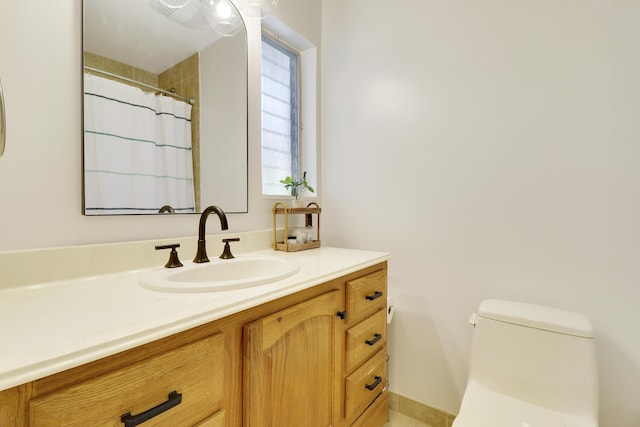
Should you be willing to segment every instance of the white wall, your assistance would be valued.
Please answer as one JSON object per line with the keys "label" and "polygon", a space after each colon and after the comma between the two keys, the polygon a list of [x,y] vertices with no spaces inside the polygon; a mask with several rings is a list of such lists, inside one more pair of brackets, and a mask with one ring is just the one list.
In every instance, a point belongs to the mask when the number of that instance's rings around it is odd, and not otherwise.
{"label": "white wall", "polygon": [[601,424],[605,427],[640,426],[640,336],[636,325],[640,292],[640,81],[639,29],[640,2],[620,0],[513,1],[509,0],[397,0],[323,0],[323,244],[391,251],[390,285],[399,309],[389,331],[392,391],[456,414],[465,385],[471,334],[467,320],[482,298],[495,297],[540,303],[589,314],[596,327],[601,379]]}
{"label": "white wall", "polygon": [[[5,153],[0,159],[0,251],[187,236],[196,234],[199,215],[186,215],[177,217],[155,216],[83,217],[81,211],[81,0],[61,0],[54,2],[44,2],[35,9],[26,2],[0,2],[0,74],[5,96],[7,112],[7,145]],[[260,25],[258,20],[246,19],[249,48],[249,214],[229,215],[230,233],[250,230],[272,228],[271,208],[275,200],[261,197],[260,164]],[[315,1],[294,2],[282,1],[276,12],[278,17],[315,44],[320,42],[319,6],[311,5]],[[219,225],[214,221],[206,229],[215,233]]]}

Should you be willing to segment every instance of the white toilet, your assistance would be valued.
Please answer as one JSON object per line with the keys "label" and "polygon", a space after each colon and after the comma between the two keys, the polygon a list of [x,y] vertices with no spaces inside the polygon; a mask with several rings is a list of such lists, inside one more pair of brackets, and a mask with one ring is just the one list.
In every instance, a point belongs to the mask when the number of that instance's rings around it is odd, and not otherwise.
{"label": "white toilet", "polygon": [[459,414],[453,423],[453,427],[598,427],[598,381],[594,338],[592,324],[587,316],[547,307],[508,301],[490,299],[482,301],[476,314],[471,315],[470,321],[475,327],[470,358],[469,376]]}

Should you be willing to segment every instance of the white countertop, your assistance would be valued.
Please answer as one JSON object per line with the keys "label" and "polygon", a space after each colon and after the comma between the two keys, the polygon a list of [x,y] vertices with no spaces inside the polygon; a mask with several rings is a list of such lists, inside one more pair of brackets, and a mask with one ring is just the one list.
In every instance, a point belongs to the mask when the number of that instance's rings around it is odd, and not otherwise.
{"label": "white countertop", "polygon": [[267,250],[237,254],[237,258],[259,255],[281,257],[299,263],[300,269],[295,275],[277,282],[240,290],[193,293],[166,293],[146,289],[139,285],[139,275],[150,270],[141,270],[25,286],[11,289],[0,290],[0,386],[2,390],[56,373],[183,331],[313,286],[389,259],[388,253],[323,247],[318,249],[290,253]]}

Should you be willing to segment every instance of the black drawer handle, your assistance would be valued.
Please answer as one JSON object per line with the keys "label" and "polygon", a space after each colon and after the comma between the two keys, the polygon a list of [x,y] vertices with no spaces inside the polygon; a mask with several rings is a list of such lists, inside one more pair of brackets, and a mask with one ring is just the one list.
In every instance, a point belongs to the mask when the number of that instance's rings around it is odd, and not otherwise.
{"label": "black drawer handle", "polygon": [[122,415],[121,420],[125,427],[135,427],[180,404],[182,400],[182,394],[180,394],[176,391],[172,391],[168,396],[168,400],[152,408],[137,415],[132,415],[130,412]]}
{"label": "black drawer handle", "polygon": [[382,337],[382,335],[378,333],[377,332],[371,340],[366,340],[365,343],[370,346],[372,346],[378,342]]}
{"label": "black drawer handle", "polygon": [[372,295],[367,295],[366,298],[367,300],[372,301],[379,298],[383,296],[383,292],[379,291],[377,291]]}
{"label": "black drawer handle", "polygon": [[366,384],[365,387],[366,388],[371,391],[375,389],[382,381],[382,379],[380,376],[376,376],[374,377],[375,381],[371,384]]}

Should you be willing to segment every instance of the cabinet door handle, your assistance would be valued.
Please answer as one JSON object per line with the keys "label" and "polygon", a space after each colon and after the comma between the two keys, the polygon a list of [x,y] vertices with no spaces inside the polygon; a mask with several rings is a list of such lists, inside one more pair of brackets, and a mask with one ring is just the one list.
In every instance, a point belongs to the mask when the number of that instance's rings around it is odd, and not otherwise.
{"label": "cabinet door handle", "polygon": [[5,147],[6,137],[6,127],[5,108],[4,97],[1,82],[0,83],[0,157],[3,155]]}
{"label": "cabinet door handle", "polygon": [[371,340],[365,340],[365,343],[370,346],[372,346],[378,342],[382,337],[382,335],[378,333],[377,332]]}
{"label": "cabinet door handle", "polygon": [[366,388],[371,391],[373,390],[381,383],[382,379],[380,376],[376,376],[374,377],[375,381],[371,384],[366,384],[365,387]]}
{"label": "cabinet door handle", "polygon": [[180,404],[182,400],[182,395],[176,391],[172,391],[168,396],[168,400],[160,404],[137,415],[132,415],[130,412],[122,415],[121,420],[125,427],[135,427]]}
{"label": "cabinet door handle", "polygon": [[367,295],[366,298],[367,300],[372,301],[379,298],[383,296],[383,292],[379,291],[377,291],[372,295]]}

